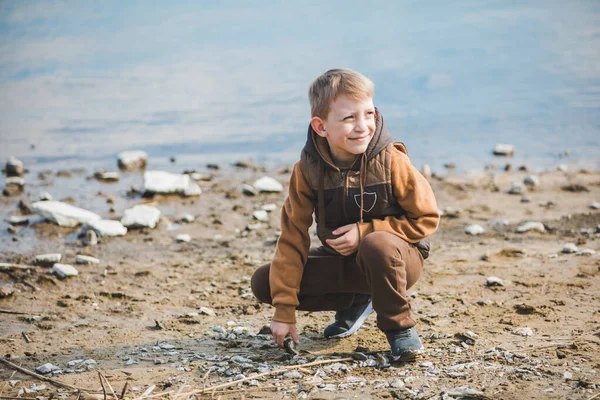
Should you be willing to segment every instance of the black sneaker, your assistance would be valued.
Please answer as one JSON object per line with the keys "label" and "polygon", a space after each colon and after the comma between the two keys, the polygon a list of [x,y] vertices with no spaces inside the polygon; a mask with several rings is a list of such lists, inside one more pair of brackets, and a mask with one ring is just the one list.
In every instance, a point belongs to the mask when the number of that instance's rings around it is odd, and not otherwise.
{"label": "black sneaker", "polygon": [[386,336],[391,348],[391,357],[392,361],[411,361],[415,359],[417,355],[421,353],[424,348],[422,344],[415,328],[411,327],[403,330],[389,331],[385,331]]}
{"label": "black sneaker", "polygon": [[349,308],[337,312],[335,316],[335,321],[324,329],[324,336],[327,338],[341,338],[349,336],[356,332],[360,327],[368,316],[373,310],[371,296],[366,294],[356,294],[352,304]]}

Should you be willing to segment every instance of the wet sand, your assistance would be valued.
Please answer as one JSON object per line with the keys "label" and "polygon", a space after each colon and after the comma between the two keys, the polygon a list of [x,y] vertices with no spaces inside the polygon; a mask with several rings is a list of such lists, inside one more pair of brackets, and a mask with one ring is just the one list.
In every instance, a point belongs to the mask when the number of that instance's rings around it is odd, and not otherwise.
{"label": "wet sand", "polygon": [[[60,368],[63,373],[46,375],[71,386],[101,390],[98,371],[103,373],[118,395],[127,382],[126,398],[137,398],[154,384],[153,394],[197,390],[282,367],[345,356],[360,348],[370,359],[302,367],[297,374],[275,374],[215,391],[215,397],[234,398],[440,398],[464,385],[482,393],[473,398],[587,399],[600,392],[600,232],[600,211],[589,208],[592,201],[600,201],[600,171],[547,172],[538,174],[540,185],[523,193],[529,200],[507,193],[512,181],[521,181],[530,173],[518,171],[451,174],[430,180],[444,214],[421,278],[412,291],[413,309],[426,350],[416,362],[377,369],[376,353],[389,350],[384,336],[376,327],[374,313],[354,336],[333,341],[322,338],[322,329],[333,320],[333,312],[316,313],[298,312],[300,358],[292,358],[275,347],[270,336],[257,334],[269,322],[274,310],[251,297],[249,278],[257,267],[271,259],[285,192],[248,197],[241,193],[240,186],[268,174],[288,186],[289,170],[230,169],[211,171],[214,179],[200,183],[204,191],[200,197],[159,196],[149,199],[127,195],[128,186],[139,181],[139,174],[124,174],[118,185],[85,180],[91,172],[53,179],[45,187],[50,190],[68,184],[75,205],[100,213],[105,218],[119,218],[126,207],[141,203],[156,204],[164,213],[157,228],[131,231],[125,237],[103,238],[97,246],[86,246],[74,236],[75,228],[64,228],[45,222],[22,228],[15,234],[3,233],[0,262],[32,264],[35,254],[62,253],[62,262],[76,266],[80,275],[63,280],[49,274],[50,268],[36,267],[28,271],[0,272],[0,286],[9,287],[15,293],[0,299],[0,356],[31,371],[48,362]],[[16,396],[20,390],[44,383],[47,388],[23,397],[78,397],[70,391],[45,383],[0,364],[0,396]],[[1,215],[16,214],[19,199],[35,200],[36,191],[0,199]],[[254,221],[251,213],[269,202],[278,205],[261,228],[246,230]],[[547,232],[517,233],[515,228],[527,221],[544,222]],[[560,253],[566,243],[597,252],[589,256]],[[79,253],[99,258],[99,265],[74,265]],[[479,236],[466,235],[465,226],[479,223],[486,231]],[[193,223],[169,225],[186,212],[197,217]],[[173,238],[182,232],[191,235],[191,243],[179,243]],[[486,286],[487,277],[501,278],[502,286]],[[489,221],[507,220],[509,225],[492,227]],[[214,315],[199,314],[202,306],[214,310]],[[69,361],[94,359],[90,366]],[[522,328],[530,328],[532,336],[521,336]]]}

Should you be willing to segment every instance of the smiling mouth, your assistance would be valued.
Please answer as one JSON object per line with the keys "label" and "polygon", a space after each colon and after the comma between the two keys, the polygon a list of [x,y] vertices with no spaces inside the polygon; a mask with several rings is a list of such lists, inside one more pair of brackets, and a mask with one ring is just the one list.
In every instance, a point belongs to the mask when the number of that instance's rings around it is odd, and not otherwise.
{"label": "smiling mouth", "polygon": [[358,141],[363,141],[369,138],[371,136],[369,135],[365,135],[367,136],[363,136],[354,138],[349,138],[349,140]]}

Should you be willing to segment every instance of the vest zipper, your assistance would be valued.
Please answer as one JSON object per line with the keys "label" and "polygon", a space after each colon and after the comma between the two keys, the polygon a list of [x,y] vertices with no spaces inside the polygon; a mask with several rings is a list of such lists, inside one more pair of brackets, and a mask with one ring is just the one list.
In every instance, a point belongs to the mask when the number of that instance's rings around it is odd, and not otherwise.
{"label": "vest zipper", "polygon": [[348,220],[348,218],[346,205],[347,201],[348,183],[348,171],[342,171],[341,173],[342,181],[344,184],[342,200],[342,208],[345,220],[345,224]]}

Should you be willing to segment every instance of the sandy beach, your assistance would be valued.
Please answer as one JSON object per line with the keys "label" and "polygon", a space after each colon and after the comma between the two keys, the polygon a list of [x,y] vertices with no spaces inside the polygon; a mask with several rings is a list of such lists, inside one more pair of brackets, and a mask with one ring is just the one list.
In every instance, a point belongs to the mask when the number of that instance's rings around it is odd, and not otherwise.
{"label": "sandy beach", "polygon": [[[136,204],[151,204],[163,211],[157,228],[132,229],[123,237],[101,237],[98,245],[88,245],[74,234],[79,228],[60,227],[48,221],[12,227],[4,220],[0,263],[17,264],[0,270],[0,354],[0,395],[4,398],[79,398],[104,398],[102,384],[112,399],[109,383],[118,398],[134,399],[146,395],[185,399],[195,392],[199,398],[241,399],[245,398],[384,399],[591,399],[600,393],[600,211],[590,206],[600,200],[600,171],[571,170],[534,173],[514,168],[506,173],[502,168],[470,173],[449,173],[429,179],[444,214],[421,279],[411,291],[413,309],[426,350],[415,363],[388,366],[381,359],[389,348],[372,315],[354,336],[330,341],[321,335],[335,313],[298,313],[300,340],[296,357],[276,348],[270,335],[258,333],[271,319],[273,308],[258,303],[251,294],[249,278],[257,267],[269,261],[274,251],[280,213],[289,181],[289,168],[241,167],[224,166],[203,171],[201,196],[156,195],[147,199],[129,189],[141,182],[141,172],[122,173],[119,184],[103,183],[90,178],[94,171],[83,169],[59,176],[52,170],[45,178],[25,176],[37,189],[0,198],[0,211],[3,218],[20,214],[18,201],[35,202],[40,189],[58,192],[60,186],[69,187],[70,194],[56,198],[93,211],[108,219],[120,219],[125,209]],[[75,266],[79,275],[61,280],[50,272],[52,266],[35,266],[35,255],[60,252],[63,263]],[[240,187],[267,175],[284,184],[283,192],[246,196]],[[56,382],[48,382],[16,370],[13,365],[32,371],[49,362],[56,370],[42,375]],[[252,214],[267,204],[276,204],[265,222],[256,221]],[[508,194],[513,182],[522,182],[531,175],[538,177],[533,185],[520,185],[521,194]],[[525,222],[540,222],[544,231],[516,232]],[[95,256],[100,264],[84,265],[74,263],[77,255]],[[477,223],[484,231],[476,236],[465,233],[466,227]],[[184,213],[194,215],[194,222],[176,222]],[[175,236],[189,233],[191,242],[177,242]]]}

